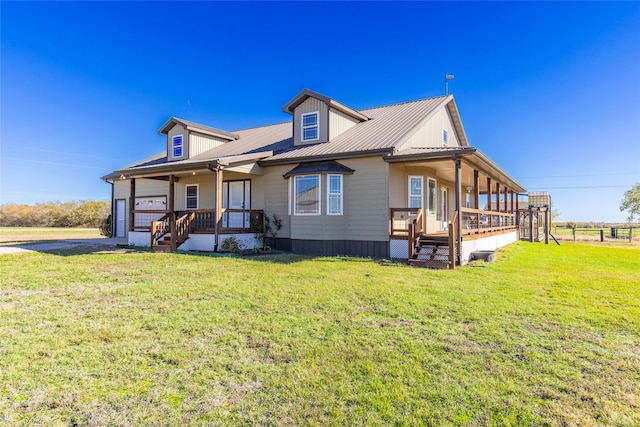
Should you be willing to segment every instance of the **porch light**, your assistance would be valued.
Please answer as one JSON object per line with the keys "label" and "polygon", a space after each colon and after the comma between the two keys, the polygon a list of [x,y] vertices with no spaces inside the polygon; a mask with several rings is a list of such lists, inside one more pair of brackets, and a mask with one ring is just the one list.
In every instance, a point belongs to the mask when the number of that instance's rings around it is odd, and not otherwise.
{"label": "porch light", "polygon": [[468,193],[472,193],[470,192],[474,189],[473,188],[472,186],[467,186],[466,189]]}

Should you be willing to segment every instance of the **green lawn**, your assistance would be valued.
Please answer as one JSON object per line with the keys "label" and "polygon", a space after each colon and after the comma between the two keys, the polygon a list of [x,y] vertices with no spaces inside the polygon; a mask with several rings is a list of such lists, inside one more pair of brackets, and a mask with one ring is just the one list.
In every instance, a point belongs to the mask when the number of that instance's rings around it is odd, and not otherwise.
{"label": "green lawn", "polygon": [[493,262],[453,270],[432,271],[372,260],[284,256],[233,258],[129,252],[83,254],[69,251],[44,254],[5,255],[0,257],[0,425],[389,425],[480,426],[525,425],[578,426],[603,425],[640,426],[640,248],[626,244],[565,243],[561,246],[523,243],[511,245]]}

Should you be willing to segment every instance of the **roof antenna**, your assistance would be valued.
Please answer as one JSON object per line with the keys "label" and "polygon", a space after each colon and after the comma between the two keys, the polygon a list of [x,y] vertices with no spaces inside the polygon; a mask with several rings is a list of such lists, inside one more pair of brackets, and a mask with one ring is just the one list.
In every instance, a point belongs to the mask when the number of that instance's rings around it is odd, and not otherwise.
{"label": "roof antenna", "polygon": [[454,75],[453,75],[446,73],[445,74],[445,93],[446,97],[449,93],[448,92],[448,86],[449,80],[450,80],[454,79]]}

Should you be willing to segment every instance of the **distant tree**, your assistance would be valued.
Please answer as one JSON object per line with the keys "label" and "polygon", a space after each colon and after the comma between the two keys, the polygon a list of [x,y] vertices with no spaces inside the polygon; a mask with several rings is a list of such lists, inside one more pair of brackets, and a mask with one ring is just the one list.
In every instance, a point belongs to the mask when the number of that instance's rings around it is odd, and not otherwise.
{"label": "distant tree", "polygon": [[628,222],[634,222],[636,217],[640,218],[640,183],[636,183],[632,188],[628,190],[624,193],[624,197],[620,206],[620,211],[629,211]]}

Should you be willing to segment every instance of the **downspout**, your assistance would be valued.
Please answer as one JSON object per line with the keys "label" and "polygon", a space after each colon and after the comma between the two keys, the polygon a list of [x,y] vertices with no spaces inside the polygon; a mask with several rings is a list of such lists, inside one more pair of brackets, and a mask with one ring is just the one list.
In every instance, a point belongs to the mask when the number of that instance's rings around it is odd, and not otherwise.
{"label": "downspout", "polygon": [[110,222],[111,232],[109,236],[106,237],[110,238],[114,237],[115,227],[115,207],[114,192],[114,188],[113,181],[108,181],[110,180],[106,179],[103,181],[111,185],[111,204],[110,202],[111,207]]}

